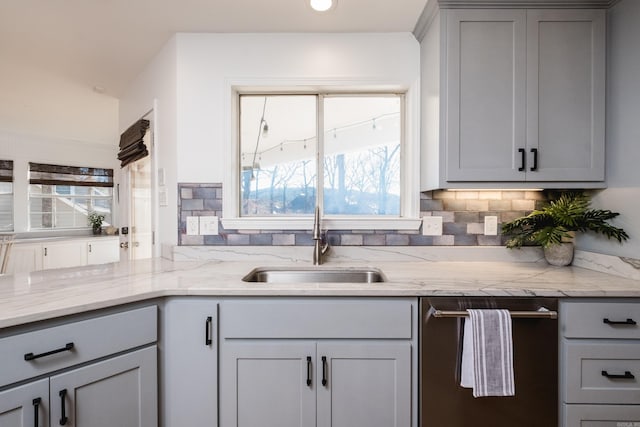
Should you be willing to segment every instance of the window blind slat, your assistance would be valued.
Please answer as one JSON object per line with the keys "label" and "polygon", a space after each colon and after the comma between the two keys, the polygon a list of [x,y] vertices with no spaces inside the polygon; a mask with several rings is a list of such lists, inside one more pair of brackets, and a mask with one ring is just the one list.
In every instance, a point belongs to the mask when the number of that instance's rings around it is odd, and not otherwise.
{"label": "window blind slat", "polygon": [[0,160],[0,182],[12,182],[13,180],[13,161],[9,160]]}
{"label": "window blind slat", "polygon": [[128,128],[121,136],[119,145],[120,151],[117,156],[121,163],[121,168],[133,162],[149,155],[149,151],[144,143],[144,137],[149,128],[150,122],[144,119],[138,121]]}

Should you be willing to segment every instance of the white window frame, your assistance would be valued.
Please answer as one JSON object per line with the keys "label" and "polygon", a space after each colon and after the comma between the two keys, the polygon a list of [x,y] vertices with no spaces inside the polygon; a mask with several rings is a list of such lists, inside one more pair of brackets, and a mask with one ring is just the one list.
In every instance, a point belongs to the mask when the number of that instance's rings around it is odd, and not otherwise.
{"label": "white window frame", "polygon": [[332,215],[323,216],[323,228],[331,230],[418,230],[421,224],[419,216],[419,181],[420,177],[419,162],[420,157],[419,136],[419,88],[417,84],[411,87],[387,84],[339,81],[303,82],[306,84],[284,85],[254,80],[227,80],[226,105],[230,105],[225,122],[224,137],[228,142],[225,157],[233,167],[227,168],[223,185],[223,217],[221,221],[225,229],[260,230],[302,230],[311,229],[314,215],[302,216],[252,217],[241,217],[239,203],[240,198],[239,149],[239,98],[241,94],[270,95],[281,94],[343,95],[374,95],[403,94],[404,100],[401,122],[401,204],[399,217],[380,216]]}

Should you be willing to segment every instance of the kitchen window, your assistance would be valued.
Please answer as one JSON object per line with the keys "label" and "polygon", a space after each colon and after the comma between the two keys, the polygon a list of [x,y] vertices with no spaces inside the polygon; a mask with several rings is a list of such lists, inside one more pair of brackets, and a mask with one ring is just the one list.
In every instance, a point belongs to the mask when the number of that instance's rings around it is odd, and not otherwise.
{"label": "kitchen window", "polygon": [[239,94],[239,212],[241,217],[287,217],[313,214],[316,203],[323,207],[323,214],[336,217],[373,217],[400,218],[402,214],[402,191],[404,95],[386,93],[378,94]]}
{"label": "kitchen window", "polygon": [[87,215],[93,211],[106,216],[104,221],[108,226],[112,221],[113,189],[113,169],[78,167],[29,163],[29,226],[31,230],[48,229],[65,229],[88,228]]}
{"label": "kitchen window", "polygon": [[0,231],[13,231],[13,161],[7,160],[0,160]]}

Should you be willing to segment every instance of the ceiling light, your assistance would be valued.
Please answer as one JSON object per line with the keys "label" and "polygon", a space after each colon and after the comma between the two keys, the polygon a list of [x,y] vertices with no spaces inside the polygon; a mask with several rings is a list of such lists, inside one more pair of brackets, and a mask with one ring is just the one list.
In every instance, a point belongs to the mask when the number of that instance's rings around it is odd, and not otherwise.
{"label": "ceiling light", "polygon": [[335,7],[335,4],[337,0],[310,0],[309,2],[312,9],[319,12],[324,12],[329,10]]}

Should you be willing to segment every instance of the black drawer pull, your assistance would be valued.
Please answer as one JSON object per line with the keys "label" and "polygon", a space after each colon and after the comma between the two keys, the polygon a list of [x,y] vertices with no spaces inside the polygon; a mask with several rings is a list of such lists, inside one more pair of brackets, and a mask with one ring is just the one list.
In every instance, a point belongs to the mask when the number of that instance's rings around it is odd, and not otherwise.
{"label": "black drawer pull", "polygon": [[32,403],[34,408],[34,427],[39,427],[39,407],[41,403],[41,398],[39,397],[34,399],[33,399]]}
{"label": "black drawer pull", "polygon": [[210,346],[213,342],[212,337],[212,317],[210,316],[206,318],[205,329],[205,344],[206,346]]}
{"label": "black drawer pull", "polygon": [[59,392],[59,395],[61,403],[61,417],[59,421],[60,426],[61,425],[66,425],[68,419],[66,415],[65,398],[67,393],[67,389],[64,389]]}
{"label": "black drawer pull", "polygon": [[322,359],[322,385],[326,387],[327,385],[327,360],[326,356],[322,356],[321,361]]}
{"label": "black drawer pull", "polygon": [[74,348],[74,344],[72,341],[71,343],[67,343],[64,347],[46,352],[40,354],[28,353],[24,355],[24,359],[25,361],[29,361],[59,353],[72,350]]}
{"label": "black drawer pull", "polygon": [[533,166],[529,169],[532,171],[537,171],[538,167],[538,149],[534,148],[533,148],[530,150],[532,154],[533,152]]}
{"label": "black drawer pull", "polygon": [[625,319],[627,320],[621,321],[613,321],[607,318],[603,318],[603,323],[611,325],[635,325],[638,323],[637,322],[630,318]]}
{"label": "black drawer pull", "polygon": [[525,162],[526,150],[523,148],[521,148],[517,150],[521,155],[521,165],[518,169],[518,171],[525,171]]}
{"label": "black drawer pull", "polygon": [[311,375],[312,364],[312,360],[311,356],[307,356],[306,358],[307,362],[307,376],[306,383],[309,388],[312,384]]}
{"label": "black drawer pull", "polygon": [[635,376],[629,371],[625,371],[624,374],[609,374],[606,370],[602,370],[604,371],[601,371],[602,376],[606,377],[610,379],[635,379]]}

